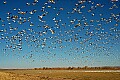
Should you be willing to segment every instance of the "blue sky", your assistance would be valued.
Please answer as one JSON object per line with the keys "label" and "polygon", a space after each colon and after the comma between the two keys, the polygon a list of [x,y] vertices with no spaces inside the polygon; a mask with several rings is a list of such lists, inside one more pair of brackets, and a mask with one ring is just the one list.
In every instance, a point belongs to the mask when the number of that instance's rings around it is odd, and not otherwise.
{"label": "blue sky", "polygon": [[86,66],[120,66],[120,10],[120,1],[113,2],[109,0],[90,0],[86,1],[78,0],[26,0],[18,0],[16,3],[16,0],[2,0],[0,4],[0,68],[23,68],[46,67],[63,67],[74,66],[76,67],[81,66],[79,67]]}

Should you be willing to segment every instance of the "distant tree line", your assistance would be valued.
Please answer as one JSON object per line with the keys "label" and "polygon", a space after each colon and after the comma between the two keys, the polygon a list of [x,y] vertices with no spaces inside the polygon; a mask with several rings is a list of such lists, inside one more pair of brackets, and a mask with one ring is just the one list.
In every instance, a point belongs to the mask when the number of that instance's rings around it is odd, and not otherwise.
{"label": "distant tree line", "polygon": [[47,67],[39,68],[34,68],[34,70],[120,70],[120,66],[116,67],[105,66],[103,67],[91,67],[85,66],[83,67],[61,67],[51,68]]}

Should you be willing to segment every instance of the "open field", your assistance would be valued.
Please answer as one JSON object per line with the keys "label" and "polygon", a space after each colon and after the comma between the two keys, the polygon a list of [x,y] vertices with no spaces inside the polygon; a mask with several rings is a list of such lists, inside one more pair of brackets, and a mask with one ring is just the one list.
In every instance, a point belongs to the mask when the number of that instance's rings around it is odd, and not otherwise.
{"label": "open field", "polygon": [[106,71],[95,70],[89,71],[91,70],[87,71],[89,70],[0,70],[0,80],[120,80],[120,73],[119,69],[118,71],[110,70],[112,71],[104,70]]}

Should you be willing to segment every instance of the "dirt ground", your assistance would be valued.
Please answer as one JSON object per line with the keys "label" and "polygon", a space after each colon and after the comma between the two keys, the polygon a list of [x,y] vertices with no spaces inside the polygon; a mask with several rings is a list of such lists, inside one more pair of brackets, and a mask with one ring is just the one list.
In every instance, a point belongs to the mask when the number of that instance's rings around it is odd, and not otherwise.
{"label": "dirt ground", "polygon": [[120,72],[82,72],[78,70],[0,70],[0,80],[120,80]]}

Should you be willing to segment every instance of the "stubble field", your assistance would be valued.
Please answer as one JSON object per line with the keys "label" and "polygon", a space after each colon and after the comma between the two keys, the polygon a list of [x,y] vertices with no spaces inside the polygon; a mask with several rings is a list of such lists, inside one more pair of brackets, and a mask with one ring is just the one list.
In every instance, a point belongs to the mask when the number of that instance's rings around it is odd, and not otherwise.
{"label": "stubble field", "polygon": [[118,71],[86,71],[82,70],[84,71],[78,70],[0,70],[0,80],[120,80],[120,72]]}

